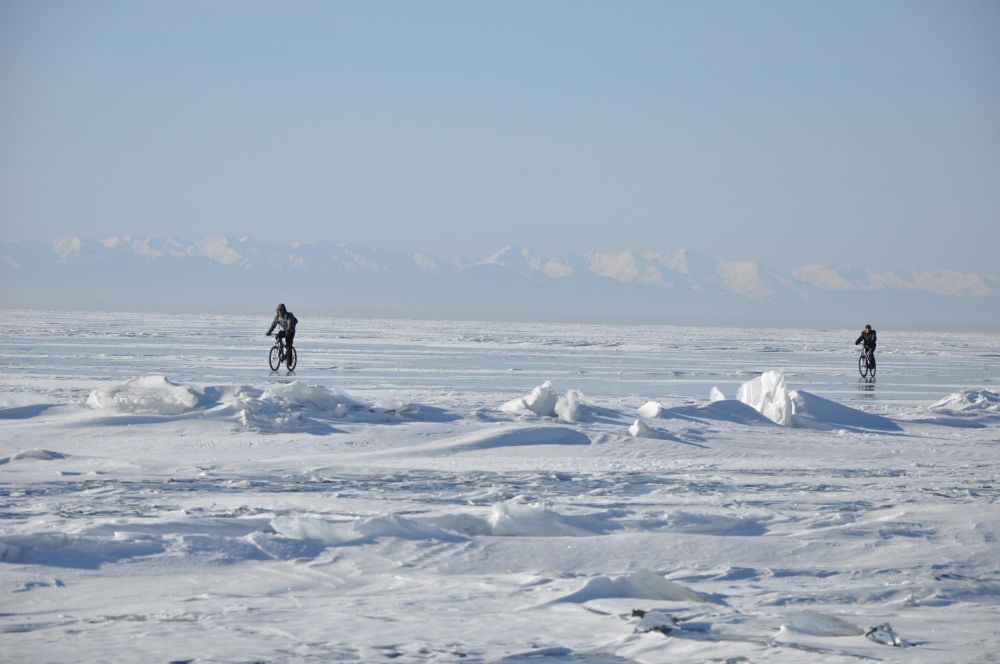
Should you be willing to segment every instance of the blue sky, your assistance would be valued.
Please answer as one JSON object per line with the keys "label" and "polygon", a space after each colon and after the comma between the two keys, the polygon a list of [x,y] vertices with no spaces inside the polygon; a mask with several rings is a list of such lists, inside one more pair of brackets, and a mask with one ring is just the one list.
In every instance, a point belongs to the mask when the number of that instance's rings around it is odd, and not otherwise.
{"label": "blue sky", "polygon": [[509,243],[556,255],[590,248],[652,250],[684,247],[730,259],[747,258],[782,267],[812,262],[926,269],[944,267],[996,272],[1000,224],[1000,2],[141,2],[0,2],[0,241],[136,233],[196,239],[218,233],[274,240],[332,240],[450,255],[484,256]]}

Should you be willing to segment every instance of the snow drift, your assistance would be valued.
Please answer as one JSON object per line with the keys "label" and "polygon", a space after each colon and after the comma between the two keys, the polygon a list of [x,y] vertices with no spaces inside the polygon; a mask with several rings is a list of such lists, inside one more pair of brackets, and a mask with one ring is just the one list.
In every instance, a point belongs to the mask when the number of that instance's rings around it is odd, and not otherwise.
{"label": "snow drift", "polygon": [[545,381],[542,385],[536,386],[529,394],[510,400],[501,406],[501,411],[514,414],[525,414],[530,413],[542,417],[553,417],[569,422],[574,422],[584,418],[585,409],[582,392],[570,388],[564,396],[559,396],[550,381]]}
{"label": "snow drift", "polygon": [[419,521],[389,514],[385,514],[372,517],[361,517],[348,521],[337,522],[319,517],[295,515],[273,517],[270,524],[274,531],[280,535],[292,539],[313,540],[329,545],[339,545],[369,543],[382,538],[391,538],[407,540],[423,540],[456,541],[459,537],[446,531]]}
{"label": "snow drift", "polygon": [[89,407],[98,410],[106,409],[122,412],[163,415],[179,415],[196,408],[199,403],[199,394],[191,389],[172,382],[162,375],[152,375],[131,379],[120,385],[92,390],[86,402]]}
{"label": "snow drift", "polygon": [[[846,406],[803,390],[789,391],[786,386],[782,372],[769,371],[744,383],[739,389],[737,399],[779,425],[815,429],[827,429],[842,428],[887,431],[901,431],[900,427],[890,419]],[[719,401],[708,404],[709,408],[725,407],[726,401]]]}
{"label": "snow drift", "polygon": [[664,578],[654,571],[648,570],[641,570],[631,574],[615,578],[604,576],[598,576],[587,580],[579,590],[556,600],[551,603],[582,603],[596,599],[613,598],[624,598],[666,601],[703,603],[714,602],[710,598]]}
{"label": "snow drift", "polygon": [[786,387],[783,374],[776,371],[768,371],[742,384],[737,393],[737,399],[753,408],[772,421],[783,426],[789,426],[792,422],[792,403]]}
{"label": "snow drift", "polygon": [[541,504],[531,504],[516,500],[511,500],[493,505],[489,519],[490,533],[499,536],[551,537],[556,536],[582,536],[591,535],[600,529],[596,527],[586,528],[573,524],[568,518],[547,509]]}
{"label": "snow drift", "polygon": [[900,427],[890,419],[877,415],[864,412],[815,395],[804,390],[797,390],[790,393],[793,408],[792,423],[794,427],[819,429],[842,428],[852,428],[885,431],[901,431]]}
{"label": "snow drift", "polygon": [[332,422],[383,424],[429,419],[440,421],[450,420],[450,416],[442,409],[410,403],[394,403],[390,405],[371,405],[354,398],[341,390],[295,381],[262,389],[245,385],[235,386],[209,386],[200,390],[175,383],[163,376],[154,375],[130,379],[123,384],[92,390],[86,402],[91,409],[138,415],[217,417],[232,417],[244,429],[261,433],[334,433]]}
{"label": "snow drift", "polygon": [[456,453],[499,448],[544,445],[588,445],[592,442],[586,434],[565,426],[540,426],[504,425],[405,447],[366,453],[365,457],[376,457],[408,455],[446,455]]}
{"label": "snow drift", "polygon": [[1000,394],[986,389],[980,390],[966,390],[955,392],[934,403],[929,407],[933,410],[955,415],[958,414],[965,415],[1000,414]]}

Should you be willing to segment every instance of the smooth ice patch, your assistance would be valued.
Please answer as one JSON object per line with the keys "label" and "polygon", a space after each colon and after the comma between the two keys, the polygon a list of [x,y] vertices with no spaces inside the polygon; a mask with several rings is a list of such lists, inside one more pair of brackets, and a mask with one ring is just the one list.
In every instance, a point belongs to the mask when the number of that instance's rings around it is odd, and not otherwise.
{"label": "smooth ice patch", "polygon": [[113,410],[124,412],[165,415],[179,415],[196,408],[199,403],[199,394],[190,388],[172,382],[162,375],[152,375],[131,379],[122,384],[110,387],[96,389],[91,392],[86,402],[89,407],[98,410]]}

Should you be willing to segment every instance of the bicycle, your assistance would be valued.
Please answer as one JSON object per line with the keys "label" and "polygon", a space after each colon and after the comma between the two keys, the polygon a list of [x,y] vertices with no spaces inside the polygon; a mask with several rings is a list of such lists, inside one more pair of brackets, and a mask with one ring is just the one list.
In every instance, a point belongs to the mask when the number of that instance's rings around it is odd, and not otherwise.
{"label": "bicycle", "polygon": [[[297,352],[294,346],[287,348],[282,338],[276,337],[274,343],[269,352],[269,365],[272,371],[277,371],[283,363],[287,363],[288,371],[293,372],[297,364]],[[287,349],[290,353],[286,354]]]}
{"label": "bicycle", "polygon": [[858,360],[859,371],[861,376],[867,378],[875,378],[876,368],[873,356],[873,352],[863,348]]}

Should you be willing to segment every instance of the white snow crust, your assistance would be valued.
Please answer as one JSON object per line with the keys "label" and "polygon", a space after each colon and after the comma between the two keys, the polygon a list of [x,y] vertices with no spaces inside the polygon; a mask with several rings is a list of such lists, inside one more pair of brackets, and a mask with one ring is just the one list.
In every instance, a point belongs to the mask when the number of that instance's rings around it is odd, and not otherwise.
{"label": "white snow crust", "polygon": [[[187,316],[5,311],[0,351],[0,655],[2,661],[299,662],[564,662],[577,664],[744,661],[788,663],[989,661],[1000,649],[998,456],[1000,340],[994,333],[941,335],[892,331],[881,344],[877,383],[857,377],[856,330],[776,330],[311,319],[302,327],[298,373],[269,372],[262,333],[271,317],[209,317],[194,331]],[[225,260],[229,249],[256,261],[252,246],[230,242],[211,255]]]}

